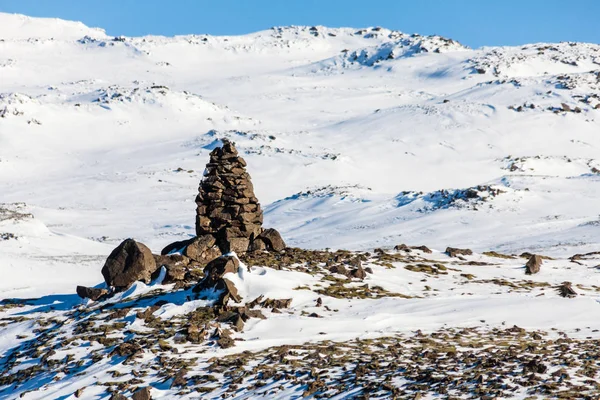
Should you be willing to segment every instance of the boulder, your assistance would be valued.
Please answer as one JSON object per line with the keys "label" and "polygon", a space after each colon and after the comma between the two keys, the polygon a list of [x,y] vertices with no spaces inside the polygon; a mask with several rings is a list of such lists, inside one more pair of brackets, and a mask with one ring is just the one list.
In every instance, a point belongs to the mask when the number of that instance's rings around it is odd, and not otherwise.
{"label": "boulder", "polygon": [[202,281],[197,284],[194,288],[194,292],[198,292],[202,290],[215,287],[220,279],[227,273],[238,273],[239,263],[237,257],[227,256],[222,256],[210,262],[204,269],[204,273],[205,275]]}
{"label": "boulder", "polygon": [[473,254],[472,250],[468,249],[462,249],[450,247],[447,247],[447,248],[445,252],[451,257],[457,257],[460,255],[471,255]]}
{"label": "boulder", "polygon": [[144,387],[135,392],[132,396],[132,400],[152,400],[152,398],[151,394],[150,387]]}
{"label": "boulder", "polygon": [[352,270],[349,275],[353,278],[360,279],[362,280],[366,278],[367,275],[365,270],[361,267]]}
{"label": "boulder", "polygon": [[558,287],[558,291],[560,295],[561,296],[567,298],[573,298],[577,296],[577,294],[572,287],[572,286],[571,282],[564,282]]}
{"label": "boulder", "polygon": [[239,262],[236,257],[228,256],[223,256],[214,260],[207,265],[204,270],[205,276],[192,290],[197,293],[207,289],[213,289],[221,291],[221,294],[217,302],[218,305],[226,305],[229,299],[239,303],[242,299],[232,281],[231,281],[223,277],[228,273],[237,273],[239,268]]}
{"label": "boulder", "polygon": [[205,234],[207,235],[202,235],[195,238],[188,244],[184,251],[184,254],[191,259],[203,266],[207,265],[211,261],[221,256],[222,253],[216,243],[216,239],[213,235]]}
{"label": "boulder", "polygon": [[96,301],[103,296],[107,295],[110,292],[106,289],[100,288],[92,288],[81,286],[77,286],[76,289],[76,293],[82,298],[87,298],[93,301]]}
{"label": "boulder", "polygon": [[267,250],[279,252],[285,249],[286,245],[278,231],[272,228],[264,230],[259,236],[258,234],[257,240],[260,240],[264,242]]}
{"label": "boulder", "polygon": [[531,255],[531,256],[526,264],[526,274],[531,275],[531,274],[535,274],[539,272],[542,262],[542,257],[538,255]]}
{"label": "boulder", "polygon": [[125,290],[138,280],[146,283],[150,283],[152,274],[158,269],[154,256],[148,247],[131,239],[127,239],[111,252],[101,271],[106,283],[110,286],[114,287],[118,290]]}

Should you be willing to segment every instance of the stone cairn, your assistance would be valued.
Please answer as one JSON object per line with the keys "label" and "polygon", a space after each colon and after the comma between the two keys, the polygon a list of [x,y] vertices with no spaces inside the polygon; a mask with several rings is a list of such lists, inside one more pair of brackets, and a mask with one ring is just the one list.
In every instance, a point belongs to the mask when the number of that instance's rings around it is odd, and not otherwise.
{"label": "stone cairn", "polygon": [[[212,151],[196,197],[196,237],[190,239],[172,243],[165,247],[159,256],[152,253],[146,246],[131,239],[125,240],[110,254],[102,270],[107,286],[115,291],[124,291],[136,281],[148,282],[158,277],[161,267],[165,267],[166,271],[163,283],[175,283],[177,287],[183,287],[196,282],[195,291],[199,292],[206,289],[213,288],[224,292],[219,302],[225,304],[230,298],[236,302],[242,301],[232,283],[222,277],[227,273],[237,272],[237,259],[227,253],[234,252],[240,255],[247,252],[268,251],[280,252],[287,247],[276,229],[262,229],[263,214],[248,174],[245,169],[246,162],[238,153],[233,143],[223,139],[223,146],[216,148]],[[81,286],[77,288],[77,293],[82,297],[95,300],[110,296],[111,291],[98,288],[89,288]],[[204,273],[198,274],[202,267]]]}
{"label": "stone cairn", "polygon": [[196,233],[199,238],[208,235],[215,237],[217,245],[224,254],[233,251],[240,254],[250,251],[258,251],[262,250],[277,251],[283,250],[286,246],[279,233],[273,229],[262,229],[263,213],[253,188],[249,174],[245,171],[246,162],[238,153],[233,144],[224,138],[222,147],[215,148],[210,154],[210,159],[199,187],[199,192],[196,198]]}
{"label": "stone cairn", "polygon": [[217,240],[217,244],[223,253],[234,251],[238,253],[244,253],[249,250],[251,245],[262,232],[263,214],[258,200],[255,196],[253,186],[250,180],[250,175],[245,171],[246,161],[239,155],[232,142],[224,140],[222,147],[215,148],[210,154],[210,161],[207,165],[196,199],[197,208],[196,225],[196,233],[198,237],[205,235],[213,235]]}

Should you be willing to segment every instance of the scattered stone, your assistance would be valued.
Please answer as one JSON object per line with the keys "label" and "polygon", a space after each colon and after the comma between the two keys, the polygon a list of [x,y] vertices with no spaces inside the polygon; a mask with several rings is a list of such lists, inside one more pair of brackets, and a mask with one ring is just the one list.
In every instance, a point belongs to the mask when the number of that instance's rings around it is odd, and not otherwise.
{"label": "scattered stone", "polygon": [[222,348],[226,349],[227,348],[233,347],[235,344],[234,340],[230,337],[221,337],[221,338],[217,340],[217,344]]}
{"label": "scattered stone", "polygon": [[577,296],[577,294],[572,287],[572,286],[571,282],[563,282],[558,288],[559,293],[562,297],[569,298],[573,298]]}
{"label": "scattered stone", "polygon": [[457,248],[447,247],[445,252],[451,257],[457,257],[461,255],[471,255],[473,254],[472,250],[468,249],[461,249]]}
{"label": "scattered stone", "polygon": [[542,265],[542,260],[541,256],[537,255],[531,255],[531,256],[526,264],[526,274],[530,275],[538,273],[540,271],[541,263]]}
{"label": "scattered stone", "polygon": [[102,297],[108,294],[110,292],[106,289],[98,288],[92,288],[81,286],[77,286],[76,289],[76,293],[82,298],[87,298],[93,301],[96,301]]}
{"label": "scattered stone", "polygon": [[547,370],[547,366],[535,359],[533,359],[524,365],[523,369],[523,373],[533,373],[542,374],[546,372]]}
{"label": "scattered stone", "polygon": [[349,272],[348,271],[345,267],[344,265],[335,265],[331,267],[330,266],[329,271],[332,273],[340,274],[346,276],[348,276]]}
{"label": "scattered stone", "polygon": [[113,393],[110,398],[109,400],[129,400],[124,395],[117,393]]}
{"label": "scattered stone", "polygon": [[186,379],[187,371],[184,369],[180,369],[182,370],[179,370],[175,376],[174,375],[173,381],[170,387],[171,389],[175,387],[185,387],[187,384],[187,377]]}
{"label": "scattered stone", "polygon": [[136,355],[142,352],[141,346],[136,343],[126,342],[119,345],[112,351],[111,355],[115,354],[119,356],[126,357],[131,357]]}
{"label": "scattered stone", "polygon": [[140,389],[133,394],[132,396],[132,400],[152,400],[151,391],[150,392],[150,387],[145,387],[141,389]]}
{"label": "scattered stone", "polygon": [[367,275],[365,270],[361,267],[352,270],[349,275],[353,278],[360,279],[362,280],[366,278]]}
{"label": "scattered stone", "polygon": [[102,270],[105,281],[109,286],[114,287],[119,291],[125,290],[135,282],[140,280],[146,283],[150,283],[152,274],[158,269],[153,255],[148,247],[131,239],[126,239],[115,249],[110,254]]}

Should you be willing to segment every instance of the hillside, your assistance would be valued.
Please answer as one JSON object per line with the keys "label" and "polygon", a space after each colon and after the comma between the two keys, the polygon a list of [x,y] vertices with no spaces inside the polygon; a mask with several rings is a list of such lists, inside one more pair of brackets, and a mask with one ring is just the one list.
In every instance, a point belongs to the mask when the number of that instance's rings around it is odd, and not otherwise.
{"label": "hillside", "polygon": [[[569,349],[556,347],[558,361],[573,351],[589,351],[600,327],[591,317],[598,306],[597,256],[600,228],[600,45],[585,43],[544,43],[471,49],[450,38],[405,33],[381,28],[278,27],[242,36],[113,37],[81,23],[0,13],[0,300],[0,368],[16,363],[5,371],[27,370],[59,341],[78,336],[57,354],[71,359],[11,388],[0,380],[0,398],[69,398],[77,389],[99,380],[138,378],[137,386],[154,383],[153,398],[168,398],[177,392],[169,382],[183,366],[169,364],[169,377],[156,372],[162,365],[151,354],[194,352],[195,364],[186,367],[197,377],[182,396],[194,399],[198,388],[232,384],[207,355],[234,361],[239,351],[259,351],[256,361],[246,352],[249,369],[267,361],[280,346],[292,345],[311,354],[316,347],[342,341],[359,355],[367,344],[376,348],[436,348],[428,362],[444,364],[446,352],[431,344],[441,337],[468,359],[455,331],[471,339],[492,332],[518,348],[535,335],[537,348],[506,369],[497,363],[483,379],[474,374],[462,389],[438,382],[443,389],[460,397],[495,373],[515,374],[544,348],[569,335]],[[156,317],[180,329],[195,307],[212,307],[210,300],[190,300],[191,287],[177,289],[158,280],[142,283],[101,304],[83,301],[74,294],[76,285],[96,286],[102,282],[101,266],[114,248],[127,238],[135,238],[157,253],[169,243],[194,237],[195,196],[211,152],[227,139],[233,142],[245,160],[264,213],[264,226],[276,227],[290,247],[314,250],[316,261],[304,254],[275,268],[272,260],[242,259],[239,280],[248,302],[258,296],[294,299],[282,315],[265,306],[266,320],[250,320],[233,349],[221,349],[214,344],[182,343],[163,335],[170,345],[146,348],[141,369],[110,357],[114,342],[96,344],[88,335],[106,329],[119,331],[113,338],[143,340],[145,329],[167,329]],[[311,379],[278,385],[256,373],[233,398],[248,398],[274,389],[281,399],[308,394],[340,399],[362,393],[359,384],[343,385],[343,368],[357,367],[356,359],[336,365],[324,379],[316,379],[310,366],[297,365]],[[526,397],[564,390],[592,396],[597,388],[584,377],[586,365],[569,365],[577,390],[563,382],[559,366],[542,373],[550,380],[491,391],[489,395]],[[374,273],[347,282],[327,269],[339,248],[349,251]],[[546,256],[541,273],[525,278],[523,268],[532,253]],[[572,299],[560,296],[561,284],[570,281],[579,295]],[[82,398],[109,398],[98,385],[84,391]],[[474,250],[466,258],[451,257],[446,247]],[[423,371],[411,371],[409,382],[429,382]],[[126,308],[128,312],[107,323],[107,313]],[[431,253],[397,247],[402,244],[432,248]],[[420,394],[422,388],[410,386],[397,396]],[[336,393],[321,390],[324,384],[341,385]],[[57,333],[40,337],[40,325]],[[164,300],[148,315],[134,316]],[[316,308],[317,297],[329,309]],[[87,320],[103,320],[92,329]],[[215,369],[207,379],[207,364]]]}

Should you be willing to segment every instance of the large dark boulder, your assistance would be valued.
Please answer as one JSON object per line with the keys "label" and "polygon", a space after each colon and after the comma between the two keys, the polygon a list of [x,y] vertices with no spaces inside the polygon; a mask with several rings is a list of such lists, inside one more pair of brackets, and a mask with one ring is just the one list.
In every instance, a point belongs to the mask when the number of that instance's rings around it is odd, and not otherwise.
{"label": "large dark boulder", "polygon": [[149,248],[143,244],[139,243],[132,239],[127,239],[111,252],[101,271],[106,283],[118,290],[124,290],[131,286],[135,281],[142,281],[146,283],[150,283],[152,274],[158,269],[155,259]]}

